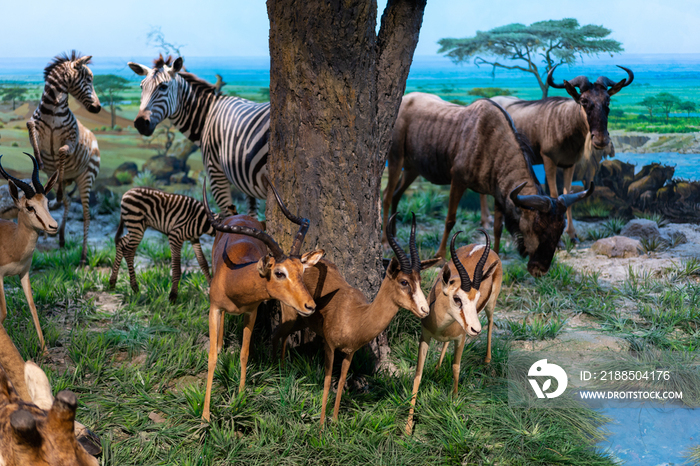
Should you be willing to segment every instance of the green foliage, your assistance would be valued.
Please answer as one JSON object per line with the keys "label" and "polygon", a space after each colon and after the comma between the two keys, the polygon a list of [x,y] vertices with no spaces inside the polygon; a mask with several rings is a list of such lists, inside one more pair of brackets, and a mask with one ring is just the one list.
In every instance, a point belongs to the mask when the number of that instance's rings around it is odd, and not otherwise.
{"label": "green foliage", "polygon": [[506,320],[500,322],[506,329],[510,331],[513,339],[518,340],[547,340],[554,339],[563,330],[566,320],[557,316],[547,319],[543,317],[537,317],[532,319],[530,323],[527,322],[527,319],[522,321]]}
{"label": "green foliage", "polygon": [[690,101],[682,101],[676,105],[676,109],[677,109],[683,112],[687,112],[688,119],[690,117],[690,113],[695,111],[697,110],[697,106],[694,102]]}
{"label": "green foliage", "polygon": [[501,88],[493,87],[486,87],[484,88],[474,88],[468,91],[468,95],[490,98],[497,96],[509,96],[514,94],[518,91],[511,92],[510,90]]}
{"label": "green foliage", "polygon": [[601,225],[603,232],[608,236],[614,236],[619,234],[627,223],[625,220],[619,217],[613,217],[603,222]]}
{"label": "green foliage", "polygon": [[676,96],[667,92],[658,93],[654,98],[658,106],[666,116],[666,120],[668,123],[669,114],[673,108],[681,104],[681,100]]}
{"label": "green foliage", "polygon": [[25,96],[29,90],[27,87],[21,86],[10,86],[6,87],[2,86],[4,87],[0,87],[0,96],[3,100],[12,102],[12,109],[15,110],[16,106],[16,102],[20,102],[25,100]]}
{"label": "green foliage", "polygon": [[15,141],[11,143],[11,147],[19,147],[19,144]]}
{"label": "green foliage", "polygon": [[160,186],[159,182],[150,170],[146,169],[133,178],[133,185],[140,187],[146,187],[159,188]]}
{"label": "green foliage", "polygon": [[653,110],[659,106],[659,104],[654,96],[646,96],[643,100],[637,103],[637,105],[641,106],[646,108],[649,113],[649,117],[653,119]]}
{"label": "green foliage", "polygon": [[668,224],[668,220],[662,214],[654,212],[642,212],[635,215],[636,218],[651,220],[655,222],[660,229]]}
{"label": "green foliage", "polygon": [[[620,43],[612,39],[605,39],[612,31],[601,26],[593,25],[580,26],[577,20],[570,17],[560,20],[539,21],[527,26],[517,23],[501,26],[485,32],[478,31],[476,36],[462,39],[444,38],[439,40],[440,48],[438,53],[443,53],[457,63],[466,61],[474,57],[474,64],[484,64],[492,66],[494,74],[496,68],[515,69],[531,73],[535,76],[543,93],[543,97],[547,96],[548,86],[543,78],[552,67],[559,64],[573,65],[581,55],[597,56],[601,53],[621,52],[623,50]],[[494,57],[515,62],[510,66],[481,56]],[[543,66],[543,70],[539,71],[537,59]]]}
{"label": "green foliage", "polygon": [[649,238],[640,238],[641,252],[648,254],[659,251],[666,248],[667,244],[662,238],[658,237],[653,237]]}
{"label": "green foliage", "polygon": [[[130,83],[126,78],[112,74],[105,75],[95,75],[94,77],[93,84],[96,92],[100,95],[101,100],[109,105],[113,123],[118,108],[116,103],[124,99],[124,95],[119,92],[129,89]],[[113,129],[121,132],[121,128],[117,129],[117,127],[113,125]]]}

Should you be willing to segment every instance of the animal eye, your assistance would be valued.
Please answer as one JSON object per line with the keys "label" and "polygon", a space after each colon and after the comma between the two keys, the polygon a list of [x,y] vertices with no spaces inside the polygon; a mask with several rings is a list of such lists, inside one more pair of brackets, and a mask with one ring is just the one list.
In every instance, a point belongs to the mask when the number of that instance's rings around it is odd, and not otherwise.
{"label": "animal eye", "polygon": [[276,270],[275,275],[278,279],[282,279],[286,278],[286,276],[283,272],[277,271]]}
{"label": "animal eye", "polygon": [[462,306],[462,302],[460,298],[455,296],[454,299],[455,304],[456,304],[461,307]]}
{"label": "animal eye", "polygon": [[167,90],[167,86],[168,87],[166,83],[162,83],[159,85],[159,89],[162,90]]}
{"label": "animal eye", "polygon": [[34,213],[35,212],[35,208],[31,206],[27,206],[27,211],[32,212],[30,213]]}
{"label": "animal eye", "polygon": [[401,280],[400,284],[405,287],[408,286],[408,282],[405,280]]}

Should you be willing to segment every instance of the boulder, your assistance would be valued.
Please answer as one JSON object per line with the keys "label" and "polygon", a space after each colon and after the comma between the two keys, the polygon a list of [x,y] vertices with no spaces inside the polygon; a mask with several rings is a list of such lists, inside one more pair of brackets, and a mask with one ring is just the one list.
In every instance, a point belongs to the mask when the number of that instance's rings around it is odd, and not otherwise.
{"label": "boulder", "polygon": [[655,221],[644,219],[634,219],[627,223],[620,233],[621,236],[638,239],[650,239],[659,238],[661,235],[657,224]]}
{"label": "boulder", "polygon": [[680,230],[677,226],[673,225],[669,225],[662,229],[661,233],[666,241],[671,245],[677,245],[684,244],[688,243],[688,239],[684,232]]}
{"label": "boulder", "polygon": [[640,255],[641,244],[638,240],[622,236],[612,236],[614,237],[604,238],[599,240],[594,243],[591,248],[596,254],[600,254],[612,258],[627,258],[636,257]]}
{"label": "boulder", "polygon": [[133,182],[133,178],[138,174],[138,166],[133,162],[125,162],[116,168],[113,174],[110,184],[118,186],[123,185],[131,184]]}
{"label": "boulder", "polygon": [[641,198],[644,193],[650,191],[654,193],[664,186],[667,180],[672,179],[675,170],[674,167],[666,166],[656,163],[650,165],[644,166],[639,173],[635,175],[634,180],[628,187],[627,192],[627,196],[628,200],[634,203]]}
{"label": "boulder", "polygon": [[189,169],[187,165],[176,157],[161,155],[153,156],[145,162],[143,166],[143,170],[149,170],[157,180],[169,183],[171,176]]}

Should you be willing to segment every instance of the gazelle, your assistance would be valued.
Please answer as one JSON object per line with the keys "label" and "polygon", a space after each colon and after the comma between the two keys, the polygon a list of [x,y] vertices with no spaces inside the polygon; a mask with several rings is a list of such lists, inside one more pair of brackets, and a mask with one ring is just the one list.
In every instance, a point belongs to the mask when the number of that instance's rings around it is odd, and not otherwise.
{"label": "gazelle", "polygon": [[[457,394],[462,353],[467,337],[477,337],[481,331],[481,324],[478,317],[478,312],[485,308],[488,320],[487,349],[485,360],[487,364],[491,361],[491,343],[493,324],[493,312],[500,292],[502,280],[502,265],[497,253],[491,250],[488,234],[484,230],[480,230],[486,237],[486,245],[468,245],[455,252],[455,239],[461,232],[453,234],[450,246],[452,261],[444,266],[429,295],[430,305],[430,314],[422,320],[422,329],[408,421],[405,429],[407,434],[412,433],[414,409],[427,352],[432,338],[444,343],[438,364],[440,368],[450,342],[455,341],[454,359],[452,364],[453,376],[453,394]],[[471,280],[466,268],[473,269],[473,280]],[[484,251],[477,257],[477,252],[482,249]]]}
{"label": "gazelle", "polygon": [[396,213],[391,217],[387,237],[390,245],[396,255],[390,262],[384,279],[374,300],[370,302],[363,293],[346,282],[335,265],[327,260],[320,261],[304,273],[304,283],[313,296],[318,310],[309,317],[295,321],[295,313],[282,304],[282,322],[273,335],[273,343],[280,337],[283,345],[282,358],[288,336],[291,332],[307,326],[324,340],[325,362],[325,373],[320,422],[323,429],[327,402],[330,388],[335,349],[344,353],[334,410],[333,419],[337,420],[343,390],[348,370],[355,352],[373,339],[386,328],[401,307],[410,311],[419,319],[427,316],[429,307],[421,288],[421,270],[438,263],[438,258],[420,262],[415,241],[415,214],[413,219],[409,243],[410,261],[392,235]]}
{"label": "gazelle", "polygon": [[[49,212],[48,207],[48,201],[45,194],[53,188],[58,176],[58,171],[52,175],[44,188],[39,180],[37,159],[26,153],[33,161],[32,186],[8,174],[2,167],[0,161],[0,173],[8,182],[10,193],[18,210],[17,223],[6,220],[0,220],[0,324],[4,323],[7,313],[3,279],[7,276],[19,275],[23,290],[29,306],[42,350],[46,351],[44,339],[33,298],[29,275],[29,271],[38,236],[38,232],[43,230],[50,234],[57,233],[58,225]],[[25,195],[20,200],[18,188],[22,189]]]}
{"label": "gazelle", "polygon": [[[3,401],[3,391],[6,386],[3,381],[3,377],[11,383],[14,393],[18,398],[17,405],[27,405],[39,408],[45,412],[50,412],[54,403],[54,399],[49,381],[46,375],[40,367],[31,361],[25,362],[4,328],[0,325],[0,413],[8,407],[3,404],[8,400]],[[85,459],[84,451],[94,456],[99,454],[103,451],[98,437],[83,425],[75,420],[73,427],[73,431],[75,438],[82,448],[78,448],[74,442],[65,440],[53,442],[64,457],[74,454]],[[26,462],[30,457],[22,456],[21,452],[14,448],[12,436],[1,434],[0,439],[0,466],[33,464],[58,464],[50,461],[53,455],[47,455],[48,463],[42,463],[37,460]],[[9,456],[3,454],[8,448],[15,451]],[[8,418],[0,416],[0,432],[3,428],[2,421]],[[15,463],[7,458],[20,452],[18,457],[14,457]],[[89,461],[85,463],[69,463],[72,464],[96,464]],[[3,463],[2,458],[10,462]],[[6,390],[5,395],[10,392]],[[79,452],[83,448],[84,452]]]}
{"label": "gazelle", "polygon": [[207,385],[202,418],[210,421],[210,404],[214,373],[218,355],[223,345],[224,313],[245,316],[240,358],[241,368],[239,392],[244,390],[251,336],[259,304],[266,300],[275,299],[291,307],[302,316],[311,315],[317,309],[313,299],[302,282],[302,273],[316,264],[324,256],[324,249],[319,249],[300,256],[300,250],[309,225],[309,220],[292,215],[283,203],[273,185],[267,180],[285,216],[300,227],[287,256],[274,239],[264,231],[260,222],[247,215],[235,215],[222,220],[213,215],[208,204],[205,180],[203,197],[205,208],[213,228],[217,231],[212,250],[213,277],[210,288],[209,332],[210,338]]}

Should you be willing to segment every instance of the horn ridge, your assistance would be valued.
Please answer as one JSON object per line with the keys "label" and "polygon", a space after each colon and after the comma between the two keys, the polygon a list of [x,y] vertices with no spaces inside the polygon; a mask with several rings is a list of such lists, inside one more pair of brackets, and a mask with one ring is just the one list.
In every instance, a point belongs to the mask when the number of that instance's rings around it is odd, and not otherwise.
{"label": "horn ridge", "polygon": [[41,194],[45,194],[44,188],[40,181],[39,176],[39,170],[38,163],[35,157],[25,151],[24,154],[30,157],[33,163],[32,182],[37,193]]}
{"label": "horn ridge", "polygon": [[473,287],[477,290],[479,290],[483,274],[483,270],[489,255],[490,249],[490,239],[488,233],[483,229],[477,230],[481,232],[485,235],[486,241],[484,251],[475,268],[474,274]]}
{"label": "horn ridge", "polygon": [[274,185],[269,178],[267,174],[263,174],[263,178],[270,188],[271,188],[279,206],[285,216],[293,223],[300,225],[300,227],[293,241],[290,251],[290,255],[299,255],[302,245],[309,228],[310,220],[302,217],[296,216],[291,213],[283,202],[279,194]]}
{"label": "horn ridge", "polygon": [[561,84],[556,84],[553,80],[553,74],[555,69],[557,68],[558,64],[557,64],[549,70],[547,77],[547,84],[551,87],[558,89],[565,89],[565,85],[563,83]]}
{"label": "horn ridge", "polygon": [[27,199],[31,199],[36,193],[33,187],[19,179],[12,176],[7,173],[2,166],[1,161],[2,155],[0,155],[0,173],[6,180],[10,180],[19,188],[24,192]]}
{"label": "horn ridge", "polygon": [[203,203],[208,217],[211,224],[214,229],[225,233],[240,234],[253,237],[263,242],[269,249],[273,256],[277,260],[285,256],[283,251],[275,240],[268,234],[262,231],[249,227],[225,225],[218,219],[217,220],[212,212],[211,212],[207,196],[207,184],[205,179],[203,183]]}
{"label": "horn ridge", "polygon": [[409,243],[409,247],[411,263],[411,268],[416,271],[420,273],[421,267],[419,255],[416,244],[416,221],[415,214],[416,213],[412,212],[412,220],[411,233]]}
{"label": "horn ridge", "polygon": [[412,270],[411,268],[411,264],[403,249],[399,246],[395,238],[391,232],[394,231],[396,217],[397,213],[394,213],[390,218],[388,227],[386,231],[387,233],[387,239],[391,247],[395,254],[400,266],[401,270],[406,274],[410,274]]}
{"label": "horn ridge", "polygon": [[457,231],[452,237],[450,245],[450,250],[453,262],[460,278],[461,283],[460,287],[464,292],[470,292],[472,284],[469,275],[464,266],[459,259],[455,249],[455,241],[458,235],[462,233],[462,231]]}

